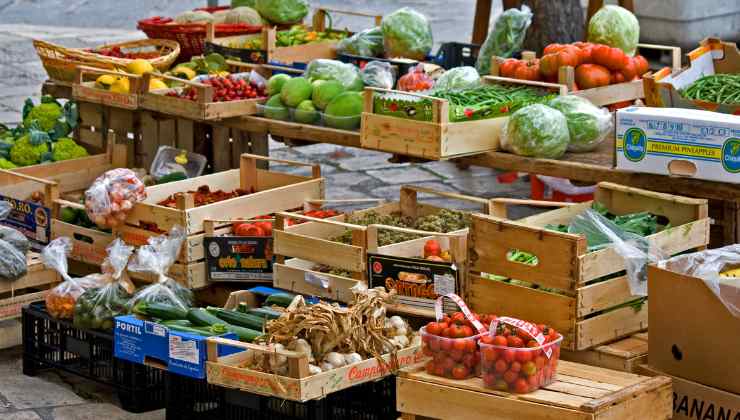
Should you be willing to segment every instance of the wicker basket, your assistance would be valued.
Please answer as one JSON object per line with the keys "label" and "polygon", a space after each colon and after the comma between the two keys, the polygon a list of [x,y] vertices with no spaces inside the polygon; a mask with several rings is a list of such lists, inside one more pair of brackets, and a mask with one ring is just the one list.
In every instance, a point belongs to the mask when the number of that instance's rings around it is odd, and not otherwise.
{"label": "wicker basket", "polygon": [[[76,67],[82,65],[92,67],[107,69],[125,68],[133,60],[102,55],[86,49],[74,48],[67,48],[39,40],[33,40],[34,46],[50,79],[57,82],[72,83],[75,76]],[[159,57],[146,60],[151,63],[153,67],[161,71],[167,70],[177,58],[180,52],[180,45],[175,41],[159,39],[146,39],[134,41],[102,45],[93,50],[116,47],[129,52],[138,50],[155,49],[160,53]]]}
{"label": "wicker basket", "polygon": [[[175,40],[181,45],[181,58],[186,60],[194,56],[203,54],[206,35],[206,24],[197,23],[179,24],[172,23],[173,18],[163,18],[158,16],[139,21],[137,28],[145,33],[150,38]],[[261,32],[262,26],[258,25],[236,24],[215,24],[216,37],[224,37]],[[217,11],[230,9],[226,7],[204,8],[195,10],[203,10],[212,13]]]}

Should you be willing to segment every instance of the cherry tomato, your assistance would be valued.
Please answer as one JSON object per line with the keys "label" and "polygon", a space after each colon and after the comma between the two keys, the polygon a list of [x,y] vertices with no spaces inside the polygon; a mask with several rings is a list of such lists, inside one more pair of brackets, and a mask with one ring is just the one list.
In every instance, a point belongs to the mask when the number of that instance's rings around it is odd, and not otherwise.
{"label": "cherry tomato", "polygon": [[452,370],[452,377],[455,379],[466,379],[469,373],[469,370],[463,365],[457,364]]}
{"label": "cherry tomato", "polygon": [[429,361],[425,366],[425,369],[427,373],[433,374],[435,370],[435,365],[433,361]]}
{"label": "cherry tomato", "polygon": [[520,348],[524,346],[524,344],[523,340],[519,337],[515,335],[509,335],[507,339],[507,344],[509,347]]}
{"label": "cherry tomato", "polygon": [[440,350],[440,340],[436,339],[431,339],[429,342],[429,346],[432,351],[436,352]]}
{"label": "cherry tomato", "polygon": [[476,340],[471,339],[465,341],[466,345],[466,351],[470,353],[475,353],[477,349],[477,345],[475,341]]}
{"label": "cherry tomato", "polygon": [[493,344],[493,337],[492,337],[489,335],[484,335],[484,336],[480,338],[480,342],[484,344],[489,344],[487,345]]}
{"label": "cherry tomato", "polygon": [[477,365],[477,363],[475,355],[471,353],[468,353],[463,356],[462,362],[467,368],[472,369]]}
{"label": "cherry tomato", "polygon": [[466,341],[468,340],[458,340],[454,340],[454,341],[452,345],[453,351],[465,352],[467,348],[467,344]]}
{"label": "cherry tomato", "polygon": [[540,386],[540,379],[538,375],[533,375],[528,378],[527,381],[529,388],[530,391],[534,391],[537,390]]}
{"label": "cherry tomato", "polygon": [[516,358],[518,362],[525,363],[531,361],[533,358],[533,352],[527,350],[517,351]]}
{"label": "cherry tomato", "polygon": [[452,340],[446,339],[442,339],[444,340],[440,340],[440,349],[443,351],[448,352],[451,350],[452,346]]}
{"label": "cherry tomato", "polygon": [[520,372],[522,366],[520,362],[514,361],[510,366],[509,370],[515,372]]}
{"label": "cherry tomato", "polygon": [[511,384],[515,382],[517,380],[518,376],[518,372],[514,372],[510,370],[508,370],[503,374],[503,378],[507,383]]}
{"label": "cherry tomato", "polygon": [[529,392],[529,388],[528,384],[526,380],[522,378],[518,378],[514,384],[514,392],[521,394],[523,394]]}
{"label": "cherry tomato", "polygon": [[547,363],[547,359],[543,356],[537,356],[534,360],[535,365],[538,370],[543,368],[546,364]]}
{"label": "cherry tomato", "polygon": [[485,347],[480,350],[482,351],[481,352],[482,360],[488,363],[491,363],[496,361],[498,357],[498,355],[495,349],[490,347]]}
{"label": "cherry tomato", "polygon": [[502,357],[507,363],[511,363],[511,362],[515,361],[516,355],[514,350],[510,349],[505,349],[503,352]]}
{"label": "cherry tomato", "polygon": [[537,370],[535,363],[530,361],[531,362],[527,362],[522,365],[522,372],[527,376],[531,376],[535,374],[536,374]]}
{"label": "cherry tomato", "polygon": [[482,379],[485,385],[491,387],[495,386],[496,380],[496,378],[494,374],[490,373],[487,373],[482,375]]}
{"label": "cherry tomato", "polygon": [[507,346],[508,343],[506,337],[499,335],[498,335],[493,338],[493,343],[491,344],[498,346]]}
{"label": "cherry tomato", "polygon": [[464,335],[462,336],[466,337],[469,337],[474,335],[473,330],[470,326],[466,325],[465,325],[461,327],[461,329]]}
{"label": "cherry tomato", "polygon": [[439,323],[435,322],[429,322],[426,327],[426,332],[433,335],[439,335],[442,331],[442,329]]}
{"label": "cherry tomato", "polygon": [[455,366],[456,365],[455,360],[452,360],[454,359],[447,357],[449,358],[445,358],[442,364],[442,368],[443,367],[445,371],[449,371],[453,369]]}
{"label": "cherry tomato", "polygon": [[494,369],[496,373],[500,373],[501,374],[506,371],[507,371],[508,367],[508,365],[505,360],[501,359],[500,359],[498,360],[497,360],[494,366]]}
{"label": "cherry tomato", "polygon": [[462,351],[458,350],[453,350],[449,352],[449,356],[454,360],[459,362],[460,361],[463,359],[464,354]]}

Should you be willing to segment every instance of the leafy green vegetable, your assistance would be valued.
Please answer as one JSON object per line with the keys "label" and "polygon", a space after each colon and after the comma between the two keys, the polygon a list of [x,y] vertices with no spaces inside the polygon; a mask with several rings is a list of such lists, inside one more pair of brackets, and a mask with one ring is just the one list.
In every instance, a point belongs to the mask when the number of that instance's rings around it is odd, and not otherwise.
{"label": "leafy green vegetable", "polygon": [[449,112],[450,121],[465,121],[492,118],[509,114],[530,104],[545,102],[554,97],[550,94],[545,94],[541,91],[533,87],[517,85],[494,85],[485,85],[472,89],[457,91],[448,91],[436,92],[431,95],[446,100],[450,103]]}
{"label": "leafy green vegetable", "polygon": [[531,23],[532,15],[531,10],[526,5],[522,5],[521,10],[513,8],[505,10],[499,17],[494,24],[493,28],[486,39],[481,49],[476,62],[476,68],[480,74],[490,74],[490,65],[492,56],[507,58],[512,56],[514,52],[520,50],[524,41],[526,32]]}
{"label": "leafy green vegetable", "polygon": [[435,91],[463,90],[476,88],[481,84],[480,80],[480,76],[474,67],[466,66],[451,69],[442,74],[437,81],[435,85]]}
{"label": "leafy green vegetable", "polygon": [[608,110],[597,107],[588,100],[579,96],[567,95],[565,96],[558,96],[547,103],[547,105],[560,111],[566,117],[570,138],[568,150],[576,152],[586,152],[591,151],[598,147],[607,136],[612,127],[612,117]]}
{"label": "leafy green vegetable", "polygon": [[384,41],[385,55],[392,58],[401,57],[417,60],[424,60],[432,49],[433,41],[431,26],[426,17],[422,14],[408,7],[404,7],[391,13],[383,18],[381,25]]}
{"label": "leafy green vegetable", "polygon": [[309,12],[308,3],[304,0],[256,0],[254,7],[259,13],[263,17],[273,23],[278,24],[288,24],[299,23]]}
{"label": "leafy green vegetable", "polygon": [[339,42],[337,49],[339,53],[369,57],[378,57],[382,55],[384,50],[383,43],[383,34],[380,27],[373,27],[357,33]]}
{"label": "leafy green vegetable", "polygon": [[315,59],[310,62],[307,67],[304,76],[312,82],[319,80],[335,80],[341,83],[345,89],[350,90],[359,91],[363,89],[363,84],[360,72],[358,68],[352,64],[340,62],[341,61],[326,59]]}
{"label": "leafy green vegetable", "polygon": [[520,109],[512,114],[504,129],[504,135],[502,139],[502,145],[505,149],[522,156],[556,159],[564,154],[568,146],[570,138],[566,118],[560,111],[541,104],[533,104]]}
{"label": "leafy green vegetable", "polygon": [[86,149],[78,144],[70,138],[62,138],[52,144],[52,160],[56,161],[60,161],[84,157],[89,155]]}
{"label": "leafy green vegetable", "polygon": [[49,151],[48,143],[42,143],[38,145],[32,145],[29,134],[27,134],[17,140],[10,150],[10,154],[11,162],[19,166],[27,166],[36,164],[41,162],[43,155]]}
{"label": "leafy green vegetable", "polygon": [[588,27],[588,42],[604,44],[619,48],[630,56],[634,56],[636,52],[640,32],[639,23],[636,17],[628,10],[619,6],[613,5],[606,5],[597,11],[590,20]]}

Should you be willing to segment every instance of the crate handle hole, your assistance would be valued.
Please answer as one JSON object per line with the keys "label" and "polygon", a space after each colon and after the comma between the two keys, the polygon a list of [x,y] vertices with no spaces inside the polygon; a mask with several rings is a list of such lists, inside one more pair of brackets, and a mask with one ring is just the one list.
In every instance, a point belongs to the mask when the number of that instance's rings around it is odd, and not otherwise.
{"label": "crate handle hole", "polygon": [[680,350],[678,346],[674,344],[671,348],[671,352],[675,360],[681,361],[683,357],[682,351]]}
{"label": "crate handle hole", "polygon": [[74,239],[80,241],[85,242],[91,244],[95,243],[94,242],[93,238],[89,236],[78,233],[74,233],[73,236]]}
{"label": "crate handle hole", "polygon": [[539,264],[539,260],[537,256],[530,252],[525,251],[517,249],[510,249],[506,255],[507,260],[511,262],[518,263],[523,265],[532,266],[536,266]]}

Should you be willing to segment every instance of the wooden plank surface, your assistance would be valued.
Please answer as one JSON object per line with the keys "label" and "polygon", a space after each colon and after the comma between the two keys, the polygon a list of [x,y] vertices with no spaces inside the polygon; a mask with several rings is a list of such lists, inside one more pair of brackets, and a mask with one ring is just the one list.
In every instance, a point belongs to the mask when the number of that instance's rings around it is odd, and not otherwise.
{"label": "wooden plank surface", "polygon": [[563,349],[561,351],[561,358],[565,360],[611,369],[634,373],[638,371],[639,365],[647,362],[648,356],[648,346],[647,333],[639,333],[629,337],[607,344],[598,346],[592,349],[581,351],[570,351]]}
{"label": "wooden plank surface", "polygon": [[326,143],[360,148],[360,132],[356,131],[340,130],[327,127],[317,126],[274,120],[257,116],[246,116],[244,117],[225,120],[224,124],[231,127],[255,133],[268,133],[272,135],[297,140]]}

